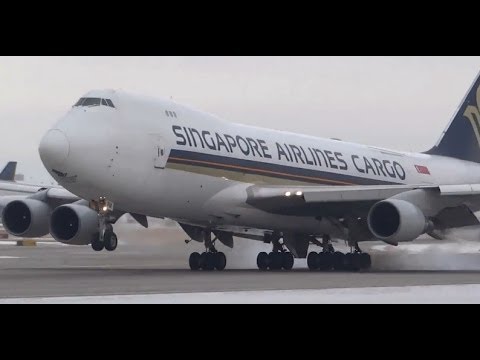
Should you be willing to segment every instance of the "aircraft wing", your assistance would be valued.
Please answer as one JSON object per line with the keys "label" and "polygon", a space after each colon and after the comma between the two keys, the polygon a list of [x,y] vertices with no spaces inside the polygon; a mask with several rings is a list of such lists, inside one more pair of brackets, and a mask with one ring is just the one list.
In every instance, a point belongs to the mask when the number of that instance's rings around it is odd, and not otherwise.
{"label": "aircraft wing", "polygon": [[44,201],[54,206],[74,202],[80,200],[80,198],[65,189],[61,187],[46,187],[38,185],[22,184],[5,181],[0,183],[0,209],[7,203],[13,199],[29,198],[33,198]]}
{"label": "aircraft wing", "polygon": [[480,199],[480,184],[466,184],[464,185],[391,185],[339,186],[335,187],[317,186],[263,186],[253,185],[247,189],[247,204],[267,212],[284,215],[303,216],[324,216],[343,217],[346,213],[364,216],[375,203],[412,190],[425,190],[433,192],[436,196],[445,197],[466,197]]}
{"label": "aircraft wing", "polygon": [[0,181],[0,195],[19,195],[23,194],[27,195],[32,194],[46,188],[39,185],[20,184],[15,182],[9,181]]}

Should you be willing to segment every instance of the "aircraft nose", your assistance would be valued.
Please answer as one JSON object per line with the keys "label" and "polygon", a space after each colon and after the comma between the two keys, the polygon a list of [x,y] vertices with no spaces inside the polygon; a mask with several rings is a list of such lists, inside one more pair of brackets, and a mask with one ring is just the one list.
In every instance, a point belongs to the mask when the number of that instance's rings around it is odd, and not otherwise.
{"label": "aircraft nose", "polygon": [[61,167],[66,160],[69,154],[70,149],[70,145],[67,137],[61,130],[57,129],[52,129],[47,132],[42,139],[39,146],[39,153],[42,161],[47,168],[51,169]]}

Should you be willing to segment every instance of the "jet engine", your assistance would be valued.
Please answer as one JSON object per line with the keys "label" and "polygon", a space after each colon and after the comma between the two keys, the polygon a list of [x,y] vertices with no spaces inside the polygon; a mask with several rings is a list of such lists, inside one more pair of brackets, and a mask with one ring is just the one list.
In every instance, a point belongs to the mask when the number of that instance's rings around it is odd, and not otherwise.
{"label": "jet engine", "polygon": [[54,210],[50,219],[50,232],[54,239],[62,243],[73,245],[87,245],[91,243],[94,238],[98,236],[99,232],[99,224],[97,212],[86,206],[75,204],[66,205],[60,206]]}
{"label": "jet engine", "polygon": [[34,199],[24,199],[20,200],[14,200],[7,203],[3,209],[2,218],[2,222],[5,229],[11,235],[22,237],[41,237],[47,235],[49,232],[49,225],[50,207],[44,202]]}
{"label": "jet engine", "polygon": [[396,245],[401,242],[407,242],[412,241],[429,230],[430,223],[420,209],[411,203],[403,200],[395,199],[390,199],[379,202],[372,207],[367,218],[368,226],[373,235],[377,238],[389,244]]}

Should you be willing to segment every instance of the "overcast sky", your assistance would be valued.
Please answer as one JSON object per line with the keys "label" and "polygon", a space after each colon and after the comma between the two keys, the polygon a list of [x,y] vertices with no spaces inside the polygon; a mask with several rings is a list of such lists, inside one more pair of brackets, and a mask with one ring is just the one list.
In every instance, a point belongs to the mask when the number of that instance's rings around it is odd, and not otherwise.
{"label": "overcast sky", "polygon": [[431,147],[437,140],[480,68],[480,57],[0,57],[0,162],[19,160],[19,172],[26,174],[26,180],[45,181],[49,178],[40,161],[36,147],[43,133],[86,92],[91,89],[115,88],[153,96],[172,97],[177,101],[217,115],[229,121],[279,129],[325,137],[334,137],[350,141],[409,151],[423,151]]}

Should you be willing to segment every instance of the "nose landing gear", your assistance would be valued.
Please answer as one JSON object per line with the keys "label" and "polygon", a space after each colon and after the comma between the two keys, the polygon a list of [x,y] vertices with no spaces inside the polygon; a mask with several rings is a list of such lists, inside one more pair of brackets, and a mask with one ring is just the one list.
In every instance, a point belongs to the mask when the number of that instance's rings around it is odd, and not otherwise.
{"label": "nose landing gear", "polygon": [[118,239],[116,234],[114,233],[112,224],[116,219],[110,214],[113,210],[113,204],[105,198],[101,197],[98,201],[91,201],[89,206],[93,209],[97,211],[99,220],[99,232],[97,236],[92,240],[91,245],[92,249],[98,252],[104,250],[110,251],[115,251],[118,245]]}

